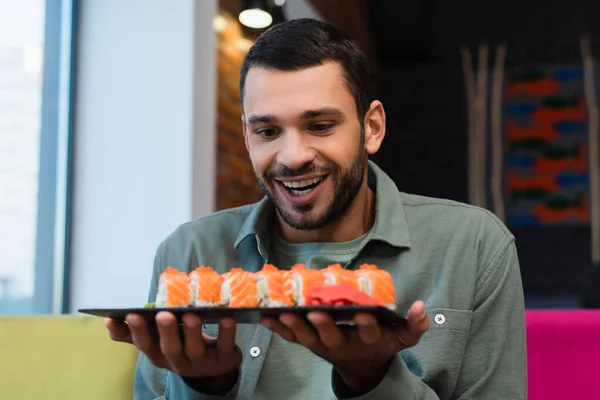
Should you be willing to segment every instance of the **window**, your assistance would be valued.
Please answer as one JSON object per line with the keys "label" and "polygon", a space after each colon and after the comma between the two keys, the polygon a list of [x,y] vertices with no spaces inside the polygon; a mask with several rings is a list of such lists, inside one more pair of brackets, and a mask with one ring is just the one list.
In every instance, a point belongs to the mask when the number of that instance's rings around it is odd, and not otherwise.
{"label": "window", "polygon": [[65,272],[68,238],[68,210],[69,188],[71,71],[73,12],[73,0],[0,0],[0,314],[21,314],[61,312],[65,309]]}

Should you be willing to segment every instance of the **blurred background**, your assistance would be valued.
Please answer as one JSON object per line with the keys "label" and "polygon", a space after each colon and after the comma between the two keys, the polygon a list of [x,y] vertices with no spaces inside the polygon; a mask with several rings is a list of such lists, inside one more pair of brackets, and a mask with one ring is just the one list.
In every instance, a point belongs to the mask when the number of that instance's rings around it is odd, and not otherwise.
{"label": "blurred background", "polygon": [[327,21],[347,32],[368,55],[372,97],[382,100],[388,117],[387,137],[374,160],[393,178],[402,191],[457,200],[489,209],[501,218],[516,236],[528,308],[600,308],[600,175],[596,94],[600,77],[595,57],[600,53],[600,3],[591,0],[559,1],[514,0],[484,3],[467,0],[459,4],[438,0],[405,1],[383,0],[272,0],[267,1],[215,0],[0,0],[0,314],[72,313],[81,308],[141,306],[147,298],[155,249],[177,225],[212,212],[256,201],[261,196],[245,149],[241,132],[238,75],[243,56],[267,27],[293,18],[310,17]]}

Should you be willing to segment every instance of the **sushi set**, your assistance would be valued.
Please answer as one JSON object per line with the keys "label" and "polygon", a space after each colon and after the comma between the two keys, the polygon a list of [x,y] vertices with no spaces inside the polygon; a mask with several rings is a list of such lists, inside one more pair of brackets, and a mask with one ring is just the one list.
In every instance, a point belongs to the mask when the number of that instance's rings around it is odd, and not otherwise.
{"label": "sushi set", "polygon": [[395,312],[396,296],[392,278],[388,272],[370,264],[363,264],[356,270],[345,270],[339,263],[320,270],[309,269],[303,264],[296,264],[289,270],[281,270],[270,264],[266,264],[259,272],[248,272],[240,268],[232,268],[228,273],[220,274],[210,267],[201,266],[189,273],[169,267],[160,275],[155,302],[139,308],[119,309],[79,309],[81,313],[123,320],[129,312],[141,315],[150,323],[154,323],[156,314],[161,311],[168,311],[174,314],[179,322],[184,314],[191,313],[198,315],[204,324],[214,324],[224,317],[231,317],[238,323],[256,324],[264,317],[277,317],[284,313],[296,314],[304,318],[309,312],[318,311],[327,313],[339,324],[351,324],[355,313],[368,313],[374,316],[380,324],[405,324],[407,319]]}

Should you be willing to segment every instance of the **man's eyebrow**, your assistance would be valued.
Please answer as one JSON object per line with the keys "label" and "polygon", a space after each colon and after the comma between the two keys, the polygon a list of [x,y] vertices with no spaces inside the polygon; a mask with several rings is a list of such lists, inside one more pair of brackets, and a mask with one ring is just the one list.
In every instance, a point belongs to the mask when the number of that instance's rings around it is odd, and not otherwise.
{"label": "man's eyebrow", "polygon": [[[304,111],[299,118],[305,120],[311,119],[322,116],[330,116],[339,117],[344,114],[338,109],[330,107],[319,108],[321,109],[308,110]],[[247,123],[251,125],[259,123],[266,123],[264,124],[274,123],[278,121],[276,117],[272,115],[267,114],[263,115],[250,115],[247,119]]]}
{"label": "man's eyebrow", "polygon": [[265,123],[272,123],[277,122],[277,118],[271,115],[252,115],[248,117],[247,122],[248,124]]}
{"label": "man's eyebrow", "polygon": [[339,117],[343,115],[343,113],[339,110],[335,108],[328,107],[324,107],[326,108],[322,108],[313,110],[308,110],[302,113],[301,118],[302,119],[311,119],[322,116],[332,116]]}

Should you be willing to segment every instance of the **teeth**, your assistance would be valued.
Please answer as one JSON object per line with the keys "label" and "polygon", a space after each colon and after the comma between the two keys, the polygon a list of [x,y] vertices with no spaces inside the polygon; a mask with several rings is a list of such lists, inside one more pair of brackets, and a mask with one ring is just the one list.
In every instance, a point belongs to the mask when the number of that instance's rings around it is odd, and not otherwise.
{"label": "teeth", "polygon": [[291,189],[292,194],[296,195],[297,196],[303,196],[308,194],[313,191],[313,188],[303,190]]}
{"label": "teeth", "polygon": [[288,188],[299,188],[309,186],[315,184],[319,182],[323,179],[323,177],[319,177],[313,179],[301,181],[287,182],[281,182]]}

